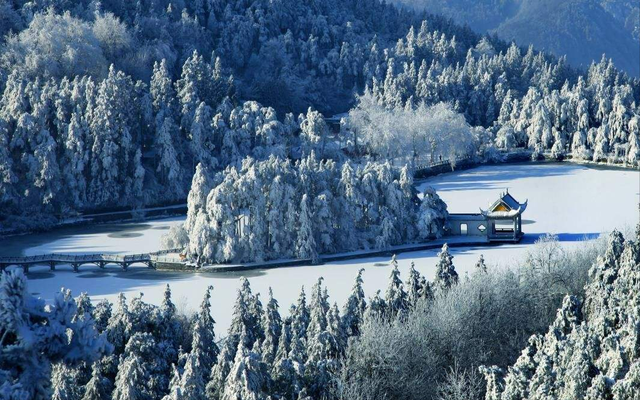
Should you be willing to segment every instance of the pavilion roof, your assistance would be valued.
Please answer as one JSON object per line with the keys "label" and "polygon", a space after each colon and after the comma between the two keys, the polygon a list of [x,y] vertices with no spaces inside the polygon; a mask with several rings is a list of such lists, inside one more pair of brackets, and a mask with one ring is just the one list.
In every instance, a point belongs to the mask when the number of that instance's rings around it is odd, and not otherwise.
{"label": "pavilion roof", "polygon": [[523,203],[519,203],[508,191],[508,189],[503,192],[497,200],[491,204],[487,210],[481,210],[482,214],[488,217],[512,217],[524,212],[528,204],[528,200]]}

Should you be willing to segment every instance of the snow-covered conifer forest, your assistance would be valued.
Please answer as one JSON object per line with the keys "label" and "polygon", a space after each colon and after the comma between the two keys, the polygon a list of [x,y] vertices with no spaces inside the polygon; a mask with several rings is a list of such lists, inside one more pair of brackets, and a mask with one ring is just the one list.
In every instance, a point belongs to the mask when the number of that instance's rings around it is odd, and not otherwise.
{"label": "snow-covered conifer forest", "polygon": [[[455,156],[498,157],[496,149],[529,148],[536,156],[548,153],[553,157],[635,164],[640,156],[639,122],[640,84],[615,68],[606,57],[582,71],[570,67],[565,60],[489,36],[481,36],[442,17],[399,9],[376,0],[312,3],[243,1],[12,1],[2,0],[0,67],[0,205],[7,225],[25,229],[48,225],[77,212],[165,204],[186,199],[197,164],[219,171],[233,165],[239,171],[246,156],[261,161],[273,154],[295,160],[314,149],[318,157],[339,160],[346,155],[368,156],[412,166]],[[328,132],[316,110],[327,115],[350,111],[350,132],[360,133],[339,143],[326,137]]]}
{"label": "snow-covered conifer forest", "polygon": [[561,256],[547,251],[554,238],[543,238],[522,267],[506,272],[488,269],[481,257],[473,273],[460,278],[455,269],[455,260],[445,244],[438,255],[436,279],[428,281],[412,265],[407,276],[400,276],[395,255],[392,259],[387,289],[366,300],[361,270],[355,277],[351,293],[343,306],[331,302],[322,277],[310,288],[303,288],[285,318],[281,314],[281,306],[270,291],[265,299],[253,293],[249,281],[244,279],[235,300],[232,324],[225,334],[216,331],[211,312],[211,287],[204,292],[199,310],[192,315],[179,314],[168,284],[161,305],[146,304],[141,295],[128,300],[122,294],[115,305],[107,301],[92,303],[85,292],[76,298],[63,289],[48,306],[28,293],[28,282],[20,269],[2,275],[0,283],[0,397],[8,399],[235,399],[485,399],[498,399],[539,399],[540,393],[559,399],[632,399],[637,390],[639,358],[636,350],[640,261],[640,241],[615,232],[595,245]]}
{"label": "snow-covered conifer forest", "polygon": [[[199,297],[197,311],[187,309],[159,270],[149,272],[165,292],[161,302],[146,301],[144,283],[119,287],[112,281],[96,294],[61,289],[52,299],[32,288],[54,275],[71,284],[53,261],[46,274],[34,275],[27,264],[0,264],[0,400],[507,400],[640,399],[640,305],[640,223],[636,232],[609,232],[625,218],[634,226],[638,210],[614,200],[630,188],[610,188],[635,177],[640,164],[640,80],[617,68],[607,56],[578,69],[567,58],[475,31],[444,16],[376,0],[0,0],[0,257],[12,252],[2,244],[9,234],[40,231],[122,213],[138,218],[148,210],[188,209],[151,248],[164,248],[207,289],[200,293],[189,286],[189,298]],[[438,193],[420,172],[490,163],[498,167],[523,156],[529,161],[549,160],[617,167],[608,187],[581,175],[595,193],[610,203],[548,200],[529,205],[535,218],[559,218],[555,233],[543,229],[544,221],[515,219],[526,228],[523,243],[506,245],[522,256],[505,267],[482,255],[458,270],[460,258],[475,254],[467,241],[448,242],[450,214],[478,210],[450,210],[451,192],[464,186],[467,195],[518,180],[521,188],[561,174],[577,181],[577,171],[558,168],[519,170],[492,180],[488,169],[439,184]],[[240,279],[236,297],[212,302],[216,289],[208,281],[218,267],[240,270],[292,261],[323,272],[322,256],[361,257],[375,253],[371,268],[387,267],[386,289],[369,280],[360,266],[347,271],[354,284],[346,299],[329,292],[338,279],[319,278],[306,287],[294,278],[271,284],[300,292],[293,304],[280,304],[270,288],[259,293],[249,273]],[[577,229],[562,218],[567,203],[592,213],[609,214]],[[637,37],[637,19],[623,15],[637,6],[600,0]],[[392,252],[428,244],[432,253],[399,261]],[[87,255],[93,247],[69,240],[61,246],[68,253]],[[217,311],[233,307],[231,321],[216,324]],[[105,246],[105,256],[132,252]],[[555,193],[570,186],[553,181]],[[119,292],[118,299],[97,298]],[[615,48],[615,60],[627,49]],[[123,276],[131,265],[122,260]]]}

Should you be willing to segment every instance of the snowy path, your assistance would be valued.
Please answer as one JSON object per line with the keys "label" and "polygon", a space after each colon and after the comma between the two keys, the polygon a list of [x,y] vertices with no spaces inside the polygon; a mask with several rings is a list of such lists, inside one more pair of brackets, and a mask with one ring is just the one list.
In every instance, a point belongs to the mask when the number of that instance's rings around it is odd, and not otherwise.
{"label": "snowy path", "polygon": [[[471,270],[479,255],[484,254],[488,264],[506,266],[521,258],[529,245],[543,232],[557,233],[564,247],[576,246],[585,235],[592,236],[618,228],[631,227],[638,222],[638,199],[640,188],[640,175],[639,171],[597,169],[567,163],[563,164],[517,164],[481,167],[431,178],[426,182],[436,188],[448,205],[451,212],[474,212],[485,206],[507,187],[517,200],[529,199],[529,206],[523,217],[525,236],[520,244],[494,247],[453,248],[454,264],[460,273]],[[385,290],[389,273],[388,257],[370,257],[362,259],[334,262],[318,266],[303,266],[263,270],[216,273],[164,272],[132,268],[126,273],[115,270],[82,272],[78,274],[62,269],[53,274],[44,269],[31,275],[30,290],[48,299],[63,285],[77,294],[87,290],[94,299],[107,298],[113,301],[121,290],[130,297],[144,291],[146,301],[160,303],[165,283],[170,283],[177,303],[184,311],[197,308],[208,284],[215,286],[212,300],[214,317],[218,323],[218,335],[228,328],[232,306],[238,286],[238,277],[245,276],[250,280],[253,290],[265,295],[271,285],[284,313],[296,298],[302,284],[308,289],[320,276],[324,277],[332,300],[342,306],[359,268],[365,268],[364,278],[366,295],[373,295],[377,289]],[[51,252],[113,252],[136,253],[157,250],[159,237],[173,224],[181,222],[181,217],[135,224],[114,225],[114,231],[109,232],[108,225],[102,225],[76,233],[68,231],[60,236],[49,234],[24,236],[10,244],[0,242],[0,254],[7,251],[7,245],[20,250],[24,255]],[[418,270],[429,278],[433,277],[437,249],[399,254],[398,259],[404,279],[411,261],[415,261]]]}

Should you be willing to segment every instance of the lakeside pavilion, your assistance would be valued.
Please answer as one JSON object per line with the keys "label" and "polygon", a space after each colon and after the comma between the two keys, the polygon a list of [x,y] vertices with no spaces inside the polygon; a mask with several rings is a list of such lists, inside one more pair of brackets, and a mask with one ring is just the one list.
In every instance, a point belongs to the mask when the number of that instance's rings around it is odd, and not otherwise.
{"label": "lakeside pavilion", "polygon": [[493,202],[486,210],[480,209],[480,213],[453,213],[449,214],[447,235],[458,236],[483,236],[490,242],[517,242],[523,237],[522,226],[522,213],[526,210],[528,201],[520,204],[506,189],[495,202]]}

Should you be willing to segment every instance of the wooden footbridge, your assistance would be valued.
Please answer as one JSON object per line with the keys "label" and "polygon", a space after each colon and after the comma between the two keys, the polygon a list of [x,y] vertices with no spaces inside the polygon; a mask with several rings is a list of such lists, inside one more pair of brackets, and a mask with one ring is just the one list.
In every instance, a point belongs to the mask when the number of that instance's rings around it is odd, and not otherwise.
{"label": "wooden footbridge", "polygon": [[3,271],[12,266],[22,268],[26,274],[31,266],[40,265],[44,265],[49,266],[50,270],[54,271],[57,265],[71,265],[74,271],[78,272],[80,267],[84,265],[95,265],[102,269],[109,265],[117,265],[126,271],[128,267],[134,264],[138,264],[145,265],[150,268],[155,269],[158,261],[180,263],[180,260],[161,258],[158,256],[174,253],[180,253],[183,249],[171,249],[150,253],[126,255],[106,254],[84,254],[80,255],[60,254],[49,254],[32,256],[16,257],[0,257],[0,271]]}

